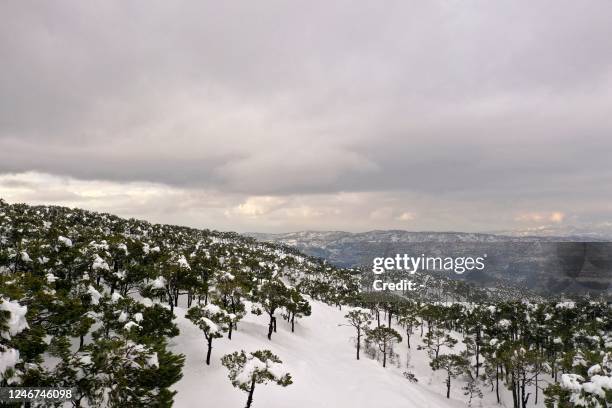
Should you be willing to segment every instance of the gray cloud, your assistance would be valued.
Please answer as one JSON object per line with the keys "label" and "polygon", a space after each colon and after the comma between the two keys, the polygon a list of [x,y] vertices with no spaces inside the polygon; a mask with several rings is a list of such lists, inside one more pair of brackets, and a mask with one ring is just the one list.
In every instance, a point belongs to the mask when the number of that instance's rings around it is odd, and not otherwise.
{"label": "gray cloud", "polygon": [[[604,2],[540,1],[458,1],[362,3],[339,1],[229,3],[188,1],[168,2],[3,2],[0,6],[0,173],[36,172],[94,181],[159,183],[181,190],[191,197],[205,190],[207,199],[220,196],[219,213],[234,220],[222,226],[240,228],[350,228],[355,216],[363,220],[357,228],[393,226],[404,213],[402,228],[483,229],[509,228],[526,220],[547,219],[538,213],[564,212],[564,222],[604,222],[610,220],[612,167],[610,163],[612,119],[609,113],[612,102],[612,4]],[[247,205],[252,197],[278,197],[273,210],[260,212]],[[362,198],[359,204],[336,199],[352,192]],[[128,199],[119,206],[125,212],[135,211]],[[344,214],[333,214],[334,201]],[[62,193],[44,193],[51,200]],[[270,207],[268,200],[255,203]]]}

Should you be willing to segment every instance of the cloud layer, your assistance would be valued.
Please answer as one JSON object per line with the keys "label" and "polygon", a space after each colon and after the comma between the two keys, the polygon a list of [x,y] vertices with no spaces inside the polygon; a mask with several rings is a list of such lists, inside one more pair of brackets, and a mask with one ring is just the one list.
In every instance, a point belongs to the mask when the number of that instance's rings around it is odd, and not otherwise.
{"label": "cloud layer", "polygon": [[[604,0],[586,3],[550,1],[396,2],[360,4],[337,0],[302,3],[266,2],[235,4],[195,1],[161,2],[57,2],[46,4],[12,1],[0,4],[0,54],[3,62],[0,83],[0,196],[19,201],[68,203],[164,221],[242,230],[342,229],[357,230],[377,228],[492,230],[530,227],[547,223],[597,224],[611,221],[612,143],[612,51],[612,4]],[[83,192],[97,190],[99,197]]]}

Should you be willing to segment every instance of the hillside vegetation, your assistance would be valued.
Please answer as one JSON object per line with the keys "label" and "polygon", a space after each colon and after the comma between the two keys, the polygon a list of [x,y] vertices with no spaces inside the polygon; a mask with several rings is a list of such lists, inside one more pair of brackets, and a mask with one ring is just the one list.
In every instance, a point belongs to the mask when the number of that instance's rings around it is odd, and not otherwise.
{"label": "hillside vegetation", "polygon": [[[263,394],[268,406],[281,407],[286,400],[296,407],[333,406],[356,407],[375,400],[393,407],[404,401],[415,406],[456,406],[460,401],[512,404],[513,408],[547,405],[551,407],[604,407],[612,403],[612,313],[606,302],[587,299],[572,302],[537,298],[527,299],[484,292],[464,283],[423,275],[428,288],[420,293],[365,292],[369,279],[360,270],[335,267],[283,245],[261,242],[237,234],[158,224],[68,208],[0,203],[0,379],[3,387],[29,386],[74,387],[72,406],[115,407],[168,407],[176,401],[187,407],[200,400],[213,406],[240,399],[256,406],[262,384],[275,384],[276,391]],[[340,399],[331,404],[332,393],[316,393],[333,385],[339,391],[370,374],[374,377],[368,391],[388,384],[391,393]],[[403,363],[399,353],[409,353]],[[424,378],[430,378],[431,384],[422,384]],[[224,387],[218,380],[225,374]]]}

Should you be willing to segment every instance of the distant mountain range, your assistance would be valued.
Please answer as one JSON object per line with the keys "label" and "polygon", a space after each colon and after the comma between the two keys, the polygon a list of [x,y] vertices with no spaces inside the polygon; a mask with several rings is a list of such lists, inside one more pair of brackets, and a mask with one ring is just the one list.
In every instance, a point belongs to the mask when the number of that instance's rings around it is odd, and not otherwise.
{"label": "distant mountain range", "polygon": [[323,258],[336,265],[345,267],[370,266],[374,257],[392,257],[398,254],[437,256],[480,256],[487,253],[487,268],[483,271],[467,272],[461,275],[451,274],[452,278],[463,279],[485,286],[493,286],[500,282],[510,282],[542,293],[583,292],[612,294],[612,245],[607,237],[597,234],[582,234],[577,231],[574,235],[559,236],[549,235],[537,236],[514,232],[503,235],[497,234],[450,232],[412,232],[400,230],[377,230],[357,233],[338,231],[305,231],[277,234],[255,233],[246,234],[260,240],[284,244],[295,247],[306,254]]}
{"label": "distant mountain range", "polygon": [[520,230],[498,231],[489,232],[492,234],[497,235],[517,237],[536,237],[540,238],[547,237],[551,237],[562,240],[599,240],[612,241],[612,224],[608,223],[594,225],[587,227],[564,226],[554,225],[542,226]]}

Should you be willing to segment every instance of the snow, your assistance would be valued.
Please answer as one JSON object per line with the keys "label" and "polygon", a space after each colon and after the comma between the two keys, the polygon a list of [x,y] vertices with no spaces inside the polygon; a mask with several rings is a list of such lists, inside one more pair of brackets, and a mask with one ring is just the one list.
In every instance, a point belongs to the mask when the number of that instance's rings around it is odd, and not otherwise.
{"label": "snow", "polygon": [[261,372],[266,371],[267,367],[266,363],[254,357],[249,358],[243,368],[236,377],[236,381],[243,384],[249,384],[252,380],[253,375],[257,372]]}
{"label": "snow", "polygon": [[591,380],[583,384],[582,385],[583,390],[588,393],[594,394],[602,398],[606,397],[605,396],[605,389],[612,390],[612,377],[599,375],[595,375],[589,379]]}
{"label": "snow", "polygon": [[287,374],[287,370],[285,370],[282,364],[280,364],[272,362],[268,362],[267,364],[268,366],[268,370],[277,380],[282,378],[283,377]]}
{"label": "snow", "polygon": [[126,322],[129,316],[128,315],[125,311],[122,311],[119,316],[117,320],[121,323]]}
{"label": "snow", "polygon": [[6,370],[15,366],[20,360],[19,355],[19,351],[15,349],[10,348],[4,351],[0,351],[0,376],[4,374]]}
{"label": "snow", "polygon": [[124,325],[124,329],[129,331],[130,330],[134,327],[136,327],[140,328],[141,326],[136,323],[132,321],[130,321]]}
{"label": "snow", "polygon": [[72,247],[73,245],[73,241],[68,238],[63,236],[59,236],[58,238],[58,242],[59,242],[65,246],[68,247]]}
{"label": "snow", "polygon": [[50,272],[46,274],[46,280],[48,284],[52,284],[53,283],[58,279],[53,273]]}
{"label": "snow", "polygon": [[575,308],[575,302],[567,301],[565,302],[561,302],[557,303],[555,307],[558,309],[571,309]]}
{"label": "snow", "polygon": [[206,317],[203,317],[200,319],[203,324],[208,327],[208,333],[214,334],[218,332],[220,329],[218,325],[216,324],[211,320]]}
{"label": "snow", "polygon": [[606,396],[605,390],[612,390],[612,377],[601,375],[594,375],[589,382],[582,384],[582,389],[590,394],[594,394],[602,398]]}
{"label": "snow", "polygon": [[78,356],[78,358],[79,362],[84,365],[90,365],[92,364],[92,360],[90,355],[88,354],[82,354]]}
{"label": "snow", "polygon": [[119,294],[120,293],[114,292],[113,293],[111,296],[111,299],[112,303],[116,303],[124,297]]}
{"label": "snow", "polygon": [[501,328],[506,328],[510,327],[512,323],[508,320],[507,319],[503,319],[499,321],[498,324]]}
{"label": "snow", "polygon": [[91,301],[93,305],[95,305],[99,304],[99,301],[102,296],[92,285],[89,285],[88,288],[88,293],[89,293],[91,297]]}
{"label": "snow", "polygon": [[187,260],[184,255],[182,255],[178,258],[177,263],[181,268],[188,269],[190,270],[191,268]]}
{"label": "snow", "polygon": [[135,313],[133,316],[133,317],[136,322],[140,322],[143,320],[143,316],[142,313]]}
{"label": "snow", "polygon": [[153,352],[148,358],[147,356],[147,365],[151,367],[158,367],[159,365],[158,357],[157,352]]}
{"label": "snow", "polygon": [[226,280],[232,280],[232,282],[235,278],[235,277],[232,273],[228,272],[222,272],[221,277],[221,279]]}
{"label": "snow", "polygon": [[[231,342],[226,336],[214,340],[210,366],[205,365],[206,344],[200,329],[184,317],[186,310],[182,307],[175,308],[176,321],[181,334],[169,342],[173,352],[185,354],[186,359],[183,378],[171,388],[177,391],[175,406],[180,408],[202,406],[202,395],[206,394],[206,406],[217,407],[243,407],[248,394],[233,387],[228,378],[228,370],[221,365],[221,356],[243,349],[246,353],[268,348],[284,362],[272,368],[275,375],[287,372],[291,374],[294,383],[285,388],[273,384],[257,385],[254,396],[253,408],[309,408],[313,407],[362,408],[376,407],[381,408],[413,407],[426,408],[466,407],[467,397],[463,396],[460,382],[453,384],[450,400],[445,398],[444,380],[439,374],[431,372],[425,352],[412,348],[408,370],[406,364],[407,350],[405,341],[395,347],[401,358],[401,368],[390,364],[385,369],[380,362],[371,359],[363,353],[360,361],[355,359],[354,328],[345,324],[347,309],[341,310],[312,300],[312,316],[299,320],[296,324],[295,333],[291,333],[290,324],[278,318],[278,332],[273,333],[271,342],[267,340],[267,318],[249,314],[238,322],[238,329],[234,331]],[[411,383],[401,375],[406,370],[416,373],[420,383]],[[497,407],[493,393],[482,407]],[[415,344],[417,335],[410,339]]]}
{"label": "snow", "polygon": [[166,281],[164,277],[162,276],[158,276],[152,283],[152,287],[155,289],[161,289],[165,287],[166,283]]}
{"label": "snow", "polygon": [[32,262],[32,260],[29,255],[26,251],[22,251],[21,254],[21,260],[24,262]]}
{"label": "snow", "polygon": [[8,328],[8,332],[1,332],[0,335],[5,338],[8,339],[24,330],[29,328],[26,318],[27,310],[27,306],[22,306],[16,301],[10,301],[0,298],[0,311],[9,311],[10,316],[7,322]]}
{"label": "snow", "polygon": [[582,387],[580,382],[584,380],[580,375],[574,374],[562,374],[560,383],[561,387],[567,389],[571,391],[579,392]]}
{"label": "snow", "polygon": [[597,365],[594,365],[589,368],[587,373],[589,377],[591,377],[602,372],[602,368],[600,364],[595,364]]}
{"label": "snow", "polygon": [[94,270],[110,270],[110,268],[106,261],[105,261],[97,254],[96,254],[93,261],[92,268]]}
{"label": "snow", "polygon": [[210,314],[216,314],[221,313],[222,309],[218,306],[211,303],[208,304],[202,308],[204,311]]}
{"label": "snow", "polygon": [[152,307],[154,303],[150,298],[144,297],[142,298],[137,299],[137,301],[146,307]]}

